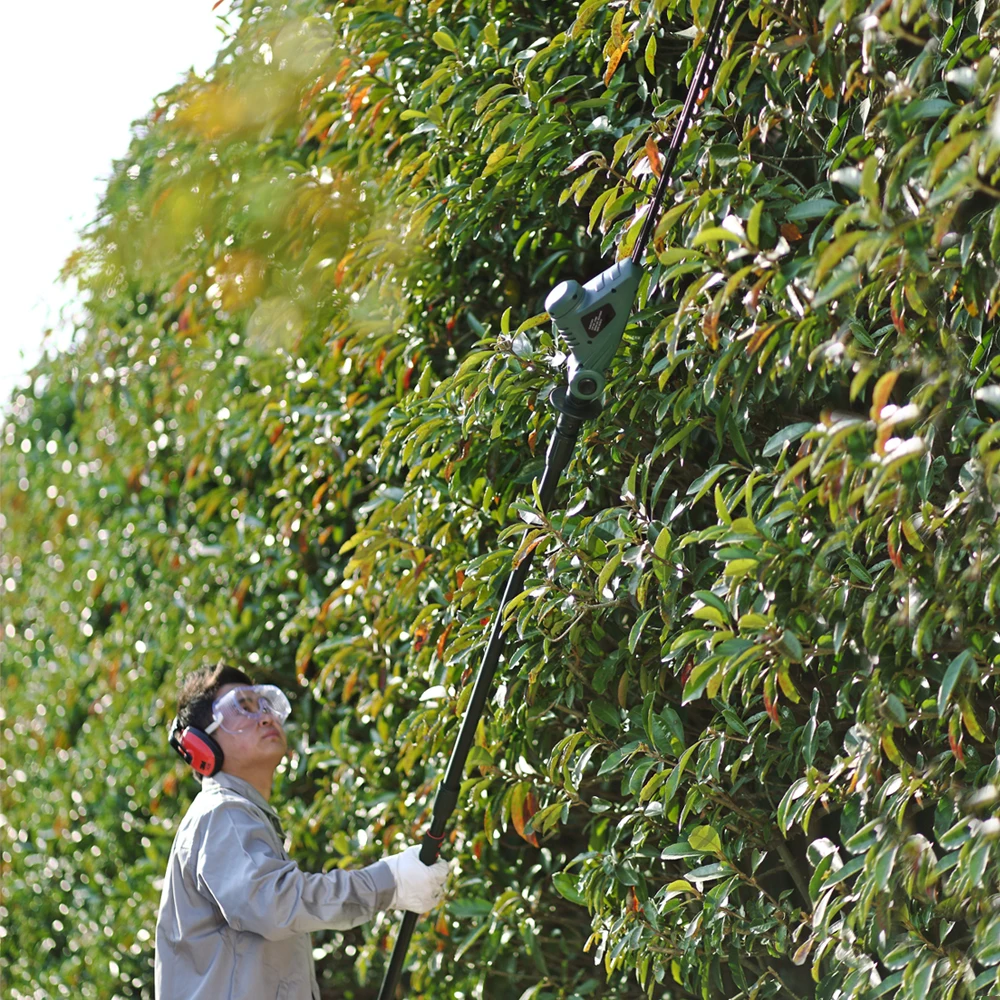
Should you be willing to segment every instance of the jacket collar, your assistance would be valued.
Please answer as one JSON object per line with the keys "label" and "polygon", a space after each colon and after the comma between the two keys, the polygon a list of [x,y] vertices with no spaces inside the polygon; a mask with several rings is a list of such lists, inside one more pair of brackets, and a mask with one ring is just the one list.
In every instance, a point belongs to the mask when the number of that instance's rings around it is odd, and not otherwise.
{"label": "jacket collar", "polygon": [[247,799],[264,811],[267,815],[280,823],[280,819],[275,811],[257,789],[245,780],[220,770],[215,776],[207,776],[202,779],[202,790],[211,792],[219,788],[226,789],[236,793]]}

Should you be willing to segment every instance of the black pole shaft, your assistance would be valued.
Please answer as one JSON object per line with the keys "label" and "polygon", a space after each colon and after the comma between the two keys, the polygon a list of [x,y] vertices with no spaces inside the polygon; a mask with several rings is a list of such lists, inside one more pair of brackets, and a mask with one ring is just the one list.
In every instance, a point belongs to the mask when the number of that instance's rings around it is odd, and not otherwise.
{"label": "black pole shaft", "polygon": [[721,33],[728,0],[718,0],[705,37],[705,45],[696,67],[682,110],[674,128],[655,191],[631,256],[634,264],[641,265],[647,245],[653,234],[654,228],[667,187],[671,180],[676,160],[697,107],[707,94],[717,67],[722,40]]}
{"label": "black pole shaft", "polygon": [[[522,590],[531,565],[533,550],[528,550],[510,572],[499,607],[493,621],[488,642],[447,768],[435,799],[430,826],[422,842],[419,859],[426,865],[432,865],[438,856],[448,821],[457,803],[468,755],[473,745],[477,728],[490,694],[493,679],[503,649],[505,612],[508,605]],[[543,512],[548,510],[562,474],[570,459],[585,417],[561,412],[547,450],[545,467],[539,487],[539,496]],[[394,1000],[418,914],[405,912],[390,959],[377,1000]]]}

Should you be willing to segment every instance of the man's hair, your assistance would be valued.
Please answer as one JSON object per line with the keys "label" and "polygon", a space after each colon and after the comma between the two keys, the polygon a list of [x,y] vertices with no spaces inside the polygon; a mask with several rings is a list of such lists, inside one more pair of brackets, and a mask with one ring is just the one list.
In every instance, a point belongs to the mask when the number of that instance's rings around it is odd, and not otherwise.
{"label": "man's hair", "polygon": [[252,679],[241,670],[221,661],[215,665],[198,668],[187,675],[182,685],[178,700],[177,719],[178,728],[182,730],[191,726],[204,730],[213,722],[212,705],[219,689],[227,684],[238,684],[253,685]]}

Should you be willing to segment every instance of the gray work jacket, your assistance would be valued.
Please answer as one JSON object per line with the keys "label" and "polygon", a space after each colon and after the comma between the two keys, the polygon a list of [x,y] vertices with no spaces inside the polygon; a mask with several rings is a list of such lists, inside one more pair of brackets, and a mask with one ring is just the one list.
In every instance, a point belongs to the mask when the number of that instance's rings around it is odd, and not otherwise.
{"label": "gray work jacket", "polygon": [[156,1000],[320,1000],[309,932],[324,928],[346,929],[362,923],[390,905],[396,887],[389,866],[382,861],[361,870],[306,874],[286,854],[279,819],[263,797],[246,781],[222,772],[206,779],[178,828],[169,856],[156,926],[155,991]]}

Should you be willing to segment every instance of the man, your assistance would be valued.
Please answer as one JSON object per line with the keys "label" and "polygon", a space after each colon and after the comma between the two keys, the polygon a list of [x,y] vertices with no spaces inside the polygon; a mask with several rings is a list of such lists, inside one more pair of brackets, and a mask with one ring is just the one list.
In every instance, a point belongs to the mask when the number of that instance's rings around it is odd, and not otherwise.
{"label": "man", "polygon": [[202,786],[179,826],[170,853],[156,927],[155,990],[156,1000],[320,1000],[309,932],[324,928],[346,929],[369,920],[377,912],[391,907],[425,913],[441,900],[448,864],[422,865],[417,846],[360,870],[305,873],[288,857],[278,816],[268,803],[274,771],[288,749],[282,726],[291,708],[278,687],[256,686],[244,672],[222,664],[196,671],[185,679],[169,741],[201,778]]}

